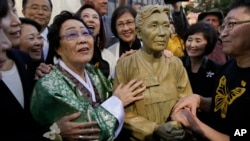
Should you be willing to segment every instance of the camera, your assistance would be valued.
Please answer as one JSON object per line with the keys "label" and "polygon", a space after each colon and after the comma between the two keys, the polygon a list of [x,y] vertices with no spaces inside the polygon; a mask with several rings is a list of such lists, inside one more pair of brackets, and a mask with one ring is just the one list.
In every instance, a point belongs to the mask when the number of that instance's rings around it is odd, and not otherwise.
{"label": "camera", "polygon": [[188,0],[164,0],[165,4],[171,4],[176,3],[181,1],[185,2],[184,1],[188,2],[186,1],[190,1]]}

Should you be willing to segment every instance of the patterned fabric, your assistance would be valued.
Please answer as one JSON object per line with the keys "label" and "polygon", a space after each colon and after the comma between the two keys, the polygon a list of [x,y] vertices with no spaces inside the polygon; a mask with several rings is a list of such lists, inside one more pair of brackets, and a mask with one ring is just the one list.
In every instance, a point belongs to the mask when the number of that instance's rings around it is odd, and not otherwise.
{"label": "patterned fabric", "polygon": [[[31,111],[34,117],[42,126],[47,127],[51,125],[56,121],[66,115],[69,115],[76,112],[81,112],[81,116],[75,120],[76,122],[97,121],[101,130],[100,136],[100,140],[114,140],[114,133],[118,123],[115,117],[105,110],[102,106],[98,106],[94,103],[87,97],[89,92],[85,90],[76,83],[68,75],[65,75],[65,71],[63,72],[58,69],[58,66],[54,66],[49,74],[39,80],[36,84],[33,93],[31,101]],[[88,64],[86,68],[94,87],[96,94],[99,94],[99,99],[97,103],[99,104],[104,101],[111,96],[112,90],[112,86],[110,82],[103,76],[101,72],[92,65]],[[94,104],[94,106],[91,105]]]}

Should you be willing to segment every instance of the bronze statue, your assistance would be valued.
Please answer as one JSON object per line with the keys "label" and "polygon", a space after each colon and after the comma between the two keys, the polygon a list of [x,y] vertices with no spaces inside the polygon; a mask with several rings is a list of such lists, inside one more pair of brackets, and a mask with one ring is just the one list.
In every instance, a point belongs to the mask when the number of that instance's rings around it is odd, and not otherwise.
{"label": "bronze statue", "polygon": [[[141,94],[144,95],[144,99],[135,102],[125,108],[125,117],[124,130],[121,135],[126,133],[125,137],[129,137],[129,140],[155,140],[153,133],[156,131],[163,131],[163,134],[168,132],[160,127],[170,126],[166,122],[174,105],[179,98],[193,93],[188,78],[186,71],[179,58],[175,57],[166,58],[162,53],[162,52],[166,47],[170,34],[169,26],[170,24],[168,14],[169,11],[167,7],[158,5],[148,5],[143,8],[142,11],[137,14],[135,23],[136,23],[137,38],[141,40],[143,44],[142,48],[132,55],[123,58],[117,63],[114,85],[115,89],[119,83],[126,83],[133,79],[143,80],[143,85],[146,86],[146,90]],[[185,133],[181,131],[182,136]],[[172,126],[177,124],[169,124]],[[161,135],[161,133],[157,133]]]}

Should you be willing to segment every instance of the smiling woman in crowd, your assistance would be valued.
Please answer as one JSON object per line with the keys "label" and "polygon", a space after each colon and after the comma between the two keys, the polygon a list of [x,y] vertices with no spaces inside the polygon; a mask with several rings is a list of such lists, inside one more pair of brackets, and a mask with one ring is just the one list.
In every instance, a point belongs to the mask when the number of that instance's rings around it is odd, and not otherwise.
{"label": "smiling woman in crowd", "polygon": [[92,64],[99,68],[103,74],[107,77],[110,77],[111,75],[114,71],[116,64],[115,56],[108,50],[105,47],[105,36],[106,36],[103,24],[103,22],[100,15],[95,9],[94,5],[93,4],[88,2],[81,6],[77,12],[76,11],[76,15],[80,17],[86,24],[90,30],[92,30],[93,33],[92,34],[94,38],[94,54],[90,62]]}

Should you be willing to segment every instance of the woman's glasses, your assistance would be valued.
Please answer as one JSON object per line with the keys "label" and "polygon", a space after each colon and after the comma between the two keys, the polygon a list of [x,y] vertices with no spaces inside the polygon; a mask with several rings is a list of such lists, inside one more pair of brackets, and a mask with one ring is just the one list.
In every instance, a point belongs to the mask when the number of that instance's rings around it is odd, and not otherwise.
{"label": "woman's glasses", "polygon": [[69,31],[67,31],[64,35],[60,36],[60,39],[65,39],[69,41],[72,40],[78,39],[80,36],[88,38],[93,36],[92,35],[89,31],[84,30],[80,32],[73,30]]}

